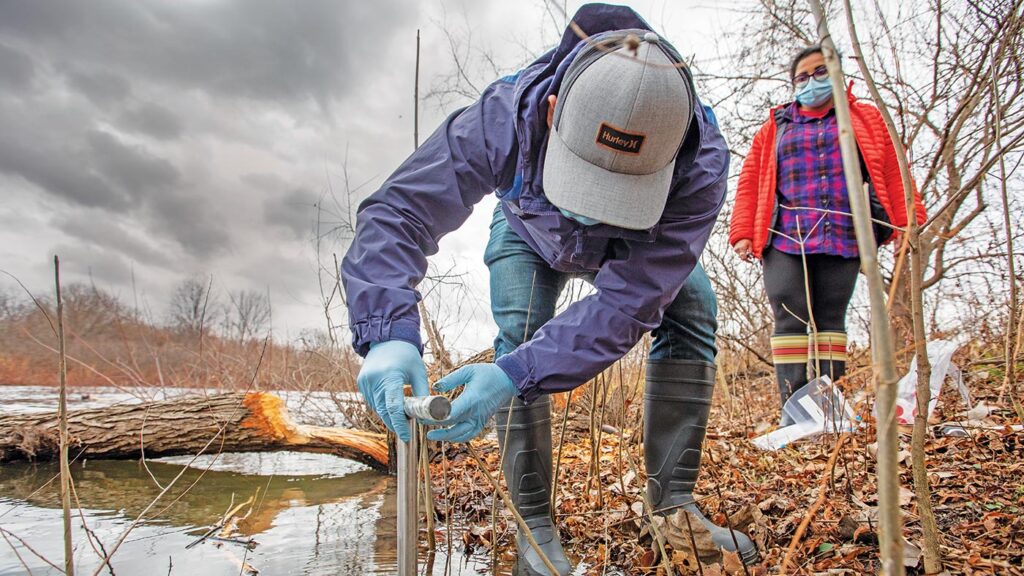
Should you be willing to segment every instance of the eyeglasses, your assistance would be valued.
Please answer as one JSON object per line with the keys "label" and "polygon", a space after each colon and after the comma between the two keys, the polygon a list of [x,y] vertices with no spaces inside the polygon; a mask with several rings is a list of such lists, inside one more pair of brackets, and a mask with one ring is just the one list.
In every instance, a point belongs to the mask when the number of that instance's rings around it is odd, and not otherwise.
{"label": "eyeglasses", "polygon": [[828,76],[827,66],[823,65],[816,68],[811,74],[803,73],[796,75],[793,80],[794,87],[798,89],[804,87],[809,81],[811,77],[820,81],[826,79]]}

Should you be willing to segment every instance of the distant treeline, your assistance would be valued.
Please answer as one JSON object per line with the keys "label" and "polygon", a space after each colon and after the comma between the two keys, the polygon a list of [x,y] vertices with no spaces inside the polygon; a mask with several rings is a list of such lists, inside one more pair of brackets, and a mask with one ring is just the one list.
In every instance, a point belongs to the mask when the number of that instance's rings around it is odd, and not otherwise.
{"label": "distant treeline", "polygon": [[[113,294],[87,284],[69,284],[63,290],[69,385],[76,386],[246,388],[251,383],[259,389],[354,390],[354,375],[359,368],[349,348],[332,342],[323,331],[305,331],[295,343],[281,343],[267,338],[270,316],[269,302],[263,294],[251,291],[231,292],[223,303],[210,296],[208,285],[192,279],[178,285],[163,317],[127,304]],[[0,292],[0,385],[57,385],[58,369],[55,303],[53,297],[34,297],[8,289]]]}

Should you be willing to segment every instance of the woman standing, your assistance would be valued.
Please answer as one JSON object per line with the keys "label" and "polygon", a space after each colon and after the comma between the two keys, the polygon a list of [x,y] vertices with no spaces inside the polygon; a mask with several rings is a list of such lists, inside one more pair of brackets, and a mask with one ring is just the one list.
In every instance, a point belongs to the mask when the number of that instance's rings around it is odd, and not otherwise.
{"label": "woman standing", "polygon": [[[762,259],[765,289],[773,311],[775,323],[771,344],[781,402],[809,381],[808,362],[813,376],[828,375],[834,381],[845,375],[846,351],[845,316],[859,270],[859,256],[841,158],[832,90],[820,45],[812,45],[798,53],[789,66],[795,101],[772,109],[754,139],[741,171],[730,227],[730,243],[741,259]],[[897,155],[878,109],[860,101],[846,91],[863,176],[870,189],[871,210],[878,245],[891,241],[896,236],[895,229],[908,225]],[[924,207],[915,189],[916,220],[920,224],[926,220]],[[783,413],[783,425],[790,423]]]}

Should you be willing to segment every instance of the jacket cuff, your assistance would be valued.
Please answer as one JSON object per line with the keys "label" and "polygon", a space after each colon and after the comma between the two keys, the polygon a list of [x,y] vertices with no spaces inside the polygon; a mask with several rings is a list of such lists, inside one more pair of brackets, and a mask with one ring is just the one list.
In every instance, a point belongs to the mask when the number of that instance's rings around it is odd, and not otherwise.
{"label": "jacket cuff", "polygon": [[728,238],[728,242],[730,246],[733,246],[740,241],[745,239],[750,240],[753,242],[752,237],[754,235],[745,230],[744,231],[740,231],[730,231]]}
{"label": "jacket cuff", "polygon": [[365,357],[369,350],[371,344],[393,340],[400,340],[413,344],[423,355],[423,346],[418,322],[407,318],[400,318],[396,319],[379,317],[369,317],[355,323],[350,327],[353,334],[353,347],[360,356]]}
{"label": "jacket cuff", "polygon": [[496,359],[495,364],[502,369],[515,385],[518,391],[518,395],[524,404],[530,404],[540,396],[541,392],[538,386],[530,382],[530,371],[523,363],[512,355],[506,355]]}

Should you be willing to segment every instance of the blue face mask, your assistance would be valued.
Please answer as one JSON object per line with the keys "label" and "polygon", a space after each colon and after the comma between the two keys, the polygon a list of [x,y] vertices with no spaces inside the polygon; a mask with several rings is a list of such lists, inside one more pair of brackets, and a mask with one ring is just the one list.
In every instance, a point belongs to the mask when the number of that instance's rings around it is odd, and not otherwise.
{"label": "blue face mask", "polygon": [[586,226],[592,226],[600,223],[600,221],[595,219],[576,214],[572,212],[559,208],[559,212],[568,218],[576,221]]}
{"label": "blue face mask", "polygon": [[796,101],[803,106],[813,108],[824,104],[832,95],[832,87],[829,79],[819,80],[811,77],[806,85],[796,91],[795,96]]}

